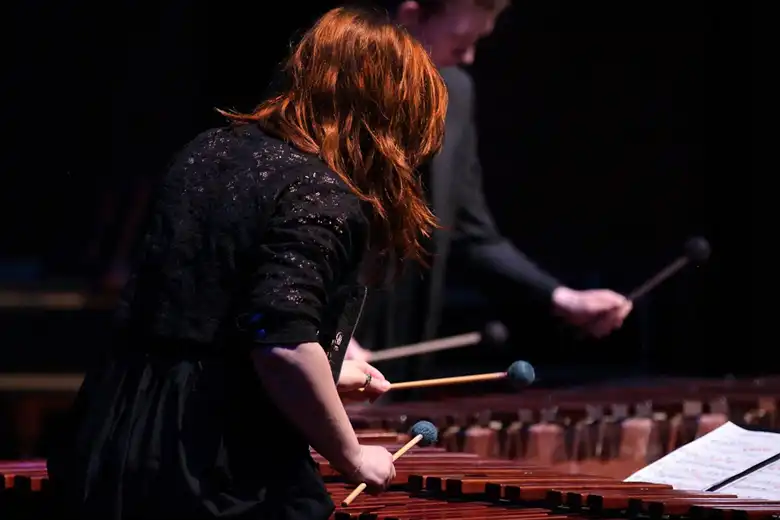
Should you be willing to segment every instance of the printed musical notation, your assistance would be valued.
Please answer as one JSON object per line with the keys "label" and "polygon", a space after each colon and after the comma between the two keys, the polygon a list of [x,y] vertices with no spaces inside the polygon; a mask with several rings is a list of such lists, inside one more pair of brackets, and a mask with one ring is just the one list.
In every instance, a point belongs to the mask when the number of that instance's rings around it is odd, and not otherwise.
{"label": "printed musical notation", "polygon": [[[668,484],[677,489],[693,491],[703,491],[766,460],[780,452],[780,434],[746,430],[730,422],[696,440],[681,447],[664,457],[640,470],[627,478],[626,482],[648,482]],[[736,491],[728,492],[740,495]],[[726,492],[725,487],[721,492]]]}
{"label": "printed musical notation", "polygon": [[736,481],[721,488],[718,492],[737,495],[741,498],[750,498],[780,501],[780,461],[776,461]]}

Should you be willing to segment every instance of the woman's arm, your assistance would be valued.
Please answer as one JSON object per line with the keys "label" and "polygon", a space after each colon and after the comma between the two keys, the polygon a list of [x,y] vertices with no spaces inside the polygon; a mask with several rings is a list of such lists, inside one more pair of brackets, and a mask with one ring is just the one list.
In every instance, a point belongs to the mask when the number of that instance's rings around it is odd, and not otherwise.
{"label": "woman's arm", "polygon": [[270,399],[303,434],[311,446],[345,475],[354,474],[359,468],[361,457],[361,448],[333,381],[329,363],[323,348],[317,343],[305,343],[297,346],[260,347],[253,349],[252,353],[255,369]]}
{"label": "woman's arm", "polygon": [[[246,285],[251,288],[245,306],[236,321],[246,347],[251,353],[255,370],[270,400],[291,422],[313,448],[348,477],[358,472],[365,481],[366,464],[372,448],[360,446],[345,411],[335,384],[330,362],[319,341],[332,291],[336,290],[358,270],[365,250],[369,223],[362,210],[361,202],[336,175],[314,164],[286,171],[290,183],[274,198],[275,207],[248,264],[256,265]],[[383,461],[372,466],[389,472]]]}

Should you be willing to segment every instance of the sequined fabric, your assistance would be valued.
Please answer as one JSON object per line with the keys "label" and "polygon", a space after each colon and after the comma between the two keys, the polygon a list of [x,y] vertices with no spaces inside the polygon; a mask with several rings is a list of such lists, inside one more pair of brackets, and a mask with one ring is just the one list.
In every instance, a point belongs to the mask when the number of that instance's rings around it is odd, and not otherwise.
{"label": "sequined fabric", "polygon": [[353,283],[365,245],[367,225],[358,200],[340,179],[317,159],[299,152],[279,140],[267,136],[252,124],[230,129],[214,129],[199,136],[179,154],[162,183],[151,226],[143,244],[141,258],[122,299],[119,312],[120,322],[137,334],[216,344],[243,342],[250,344],[294,343],[317,341],[329,295],[345,284]]}

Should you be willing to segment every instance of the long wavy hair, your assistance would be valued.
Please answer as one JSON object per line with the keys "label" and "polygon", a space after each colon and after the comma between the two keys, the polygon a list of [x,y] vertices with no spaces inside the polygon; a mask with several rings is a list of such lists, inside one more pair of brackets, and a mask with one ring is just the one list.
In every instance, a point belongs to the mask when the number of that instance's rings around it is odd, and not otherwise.
{"label": "long wavy hair", "polygon": [[356,195],[372,207],[370,244],[373,254],[394,262],[412,258],[425,264],[425,252],[421,243],[422,237],[430,235],[437,223],[425,200],[418,167],[437,153],[443,142],[448,95],[446,87],[424,48],[404,29],[392,23],[385,14],[356,8],[341,7],[330,11],[320,18],[293,49],[282,70],[282,81],[271,98],[261,104],[250,114],[222,113],[236,122],[256,122],[266,131],[282,138],[304,152],[317,155],[342,178]]}

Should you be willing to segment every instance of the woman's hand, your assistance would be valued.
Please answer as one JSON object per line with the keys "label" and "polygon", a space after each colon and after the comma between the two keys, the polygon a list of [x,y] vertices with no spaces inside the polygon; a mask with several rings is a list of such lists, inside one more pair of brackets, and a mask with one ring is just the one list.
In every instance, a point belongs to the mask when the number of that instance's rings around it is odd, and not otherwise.
{"label": "woman's hand", "polygon": [[382,395],[390,388],[390,384],[379,370],[363,361],[352,360],[348,360],[343,363],[339,379],[337,385],[337,389],[343,401],[363,401],[368,400],[372,402]]}

